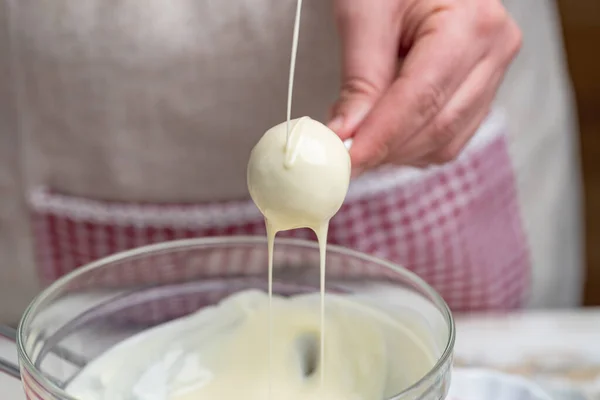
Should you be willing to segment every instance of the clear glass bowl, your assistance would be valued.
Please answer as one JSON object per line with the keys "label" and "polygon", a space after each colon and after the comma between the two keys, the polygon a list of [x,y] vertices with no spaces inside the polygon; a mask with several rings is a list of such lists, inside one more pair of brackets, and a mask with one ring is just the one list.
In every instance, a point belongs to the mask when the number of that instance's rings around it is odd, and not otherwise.
{"label": "clear glass bowl", "polygon": [[[218,302],[225,297],[244,289],[267,289],[267,241],[261,237],[224,237],[175,241],[135,249],[100,260],[83,267],[54,283],[34,300],[24,315],[19,327],[17,341],[22,378],[29,400],[75,400],[64,391],[65,386],[91,361],[116,344],[136,334]],[[436,354],[438,361],[430,372],[413,385],[389,400],[444,399],[448,391],[455,334],[453,319],[445,302],[432,288],[412,273],[383,260],[335,246],[329,246],[327,256],[327,292],[359,294],[370,301],[410,321],[416,332]],[[274,292],[284,296],[319,291],[319,252],[315,242],[278,238],[275,248]],[[364,271],[365,274],[345,274],[344,271]]]}

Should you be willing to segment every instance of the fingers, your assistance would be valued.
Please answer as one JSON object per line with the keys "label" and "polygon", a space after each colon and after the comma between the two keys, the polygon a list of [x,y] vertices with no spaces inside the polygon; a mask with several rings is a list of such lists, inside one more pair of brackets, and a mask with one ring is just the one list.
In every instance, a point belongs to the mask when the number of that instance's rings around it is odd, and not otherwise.
{"label": "fingers", "polygon": [[471,129],[474,120],[482,121],[488,113],[496,91],[500,83],[502,74],[496,69],[494,64],[484,59],[473,71],[440,112],[414,136],[405,143],[394,149],[390,161],[396,164],[405,164],[409,165],[420,164],[420,159],[434,152],[444,148],[452,142],[456,143],[456,138],[463,138],[466,131],[475,131]]}
{"label": "fingers", "polygon": [[505,35],[500,36],[501,40],[497,40],[494,46],[494,51],[487,52],[485,58],[480,62],[440,113],[412,139],[400,148],[394,149],[385,161],[391,163],[418,166],[446,163],[453,160],[457,157],[489,113],[496,93],[501,84],[506,69],[522,45],[520,31],[512,19],[506,26],[507,31]]}
{"label": "fingers", "polygon": [[[467,37],[462,35],[461,29],[449,29],[445,28],[419,39],[408,55],[398,78],[378,102],[355,133],[353,145],[350,152],[354,169],[360,170],[372,168],[386,159],[391,152],[406,143],[443,110],[458,88],[483,55],[475,49],[470,49]],[[437,138],[437,140],[448,142],[451,138]]]}
{"label": "fingers", "polygon": [[393,80],[396,72],[399,28],[390,14],[390,8],[387,2],[372,2],[372,0],[337,0],[335,3],[337,24],[341,38],[342,56],[342,86],[339,98],[331,110],[331,121],[328,126],[337,133],[344,140],[350,137],[381,95],[389,86]]}
{"label": "fingers", "polygon": [[[343,37],[344,89],[333,110],[336,117],[329,125],[344,139],[353,137],[353,145],[350,151],[354,175],[384,163],[407,164],[420,166],[448,161],[456,157],[486,117],[506,69],[520,48],[521,38],[519,29],[507,14],[500,0],[418,0],[398,3],[409,4],[400,14],[399,27],[394,27],[385,16],[392,3],[367,0],[336,0],[337,5],[344,5],[338,11],[340,31]],[[392,81],[394,68],[398,67],[395,51],[399,49],[409,49],[396,79]],[[391,28],[398,29],[399,42],[393,42],[388,35]],[[357,26],[370,28],[361,32]]]}
{"label": "fingers", "polygon": [[435,150],[431,153],[413,162],[410,162],[409,165],[421,166],[425,165],[429,166],[433,164],[443,164],[455,160],[461,153],[490,113],[491,107],[490,107],[492,96],[486,106],[480,108],[478,113],[472,117],[462,131],[453,138],[450,143],[443,147]]}

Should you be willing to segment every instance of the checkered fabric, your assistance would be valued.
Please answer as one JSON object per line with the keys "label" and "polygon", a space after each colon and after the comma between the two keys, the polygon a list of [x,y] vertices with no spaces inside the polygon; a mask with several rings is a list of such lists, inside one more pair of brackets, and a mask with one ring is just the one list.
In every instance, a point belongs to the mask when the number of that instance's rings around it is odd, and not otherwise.
{"label": "checkered fabric", "polygon": [[[396,169],[383,170],[359,180],[351,189],[345,204],[331,222],[328,243],[337,244],[386,259],[403,266],[419,275],[439,292],[454,311],[503,310],[520,307],[526,299],[530,282],[529,251],[520,216],[514,174],[508,152],[506,135],[497,135],[484,145],[466,152],[455,162],[421,172],[415,178],[404,178],[410,173]],[[250,201],[197,205],[175,204],[138,204],[106,202],[66,196],[42,188],[31,195],[40,272],[45,282],[50,282],[82,265],[113,253],[152,243],[184,238],[229,235],[261,235],[265,233],[263,218]],[[157,277],[166,280],[180,280],[191,274],[204,277],[251,275],[264,270],[264,260],[253,262],[251,250],[240,249],[236,252],[215,252],[193,259],[179,255],[155,255],[153,262],[132,260],[135,265],[104,277],[104,281],[114,283],[156,281]],[[359,265],[337,263],[327,273],[331,276],[364,277],[394,279],[394,275],[383,269],[375,270]],[[314,239],[314,235],[306,230],[285,232],[282,236]],[[170,309],[181,307],[180,301]]]}

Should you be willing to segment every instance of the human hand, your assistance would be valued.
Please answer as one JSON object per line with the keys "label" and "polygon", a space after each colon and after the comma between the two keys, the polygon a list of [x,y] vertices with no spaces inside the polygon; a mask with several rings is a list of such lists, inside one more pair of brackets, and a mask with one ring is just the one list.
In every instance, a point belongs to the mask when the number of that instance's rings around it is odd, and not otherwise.
{"label": "human hand", "polygon": [[332,108],[332,118],[329,125],[343,140],[353,137],[353,144],[350,151],[354,176],[385,163],[420,166],[447,162],[456,158],[488,114],[496,92],[510,63],[521,46],[521,31],[507,13],[500,0],[334,0],[336,19],[342,43],[343,82],[339,99]]}

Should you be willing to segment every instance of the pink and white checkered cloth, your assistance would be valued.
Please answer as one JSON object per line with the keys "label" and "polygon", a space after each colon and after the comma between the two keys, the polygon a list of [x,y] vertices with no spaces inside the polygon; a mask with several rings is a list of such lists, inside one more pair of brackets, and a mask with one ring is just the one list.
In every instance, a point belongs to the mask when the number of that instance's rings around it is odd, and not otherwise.
{"label": "pink and white checkered cloth", "polygon": [[[520,216],[514,175],[509,157],[505,135],[497,135],[483,146],[465,153],[454,163],[421,172],[418,179],[408,179],[401,184],[394,184],[402,172],[395,169],[378,172],[352,188],[345,204],[330,223],[329,242],[387,259],[405,267],[419,275],[436,289],[455,311],[504,310],[521,306],[526,299],[530,282],[529,251]],[[113,253],[147,244],[182,238],[227,235],[265,234],[263,218],[250,201],[196,205],[174,204],[138,204],[106,202],[65,196],[44,189],[35,192],[32,198],[40,273],[46,282],[50,282],[84,264]],[[156,280],[156,274],[165,274],[165,279],[186,273],[181,260],[171,258],[162,260],[168,267],[139,269],[133,273],[124,267],[123,275],[111,278],[120,282],[150,279]],[[229,260],[203,264],[198,259],[196,265],[207,276],[222,276],[243,274],[253,267],[248,254],[238,254],[236,263]],[[359,276],[374,276],[385,272],[340,266],[332,274]],[[304,230],[286,232],[286,236],[312,238],[312,234]]]}

